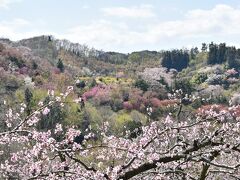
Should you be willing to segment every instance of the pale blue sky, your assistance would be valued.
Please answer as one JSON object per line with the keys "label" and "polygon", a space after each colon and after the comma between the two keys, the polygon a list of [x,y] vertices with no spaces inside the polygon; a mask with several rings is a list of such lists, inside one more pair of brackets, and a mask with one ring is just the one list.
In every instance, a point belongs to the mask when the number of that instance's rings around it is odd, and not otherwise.
{"label": "pale blue sky", "polygon": [[52,34],[57,38],[69,40],[107,51],[129,52],[147,49],[154,50],[199,46],[203,42],[223,42],[240,47],[240,0],[204,0],[200,1],[196,0],[0,0],[0,37],[5,37],[14,40],[45,34]]}

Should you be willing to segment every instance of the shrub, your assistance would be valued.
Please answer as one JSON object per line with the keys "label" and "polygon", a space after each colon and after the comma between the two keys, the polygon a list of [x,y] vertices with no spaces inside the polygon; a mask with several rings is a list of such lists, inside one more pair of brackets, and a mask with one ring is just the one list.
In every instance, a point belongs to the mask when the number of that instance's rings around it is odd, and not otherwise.
{"label": "shrub", "polygon": [[145,92],[146,91],[148,90],[149,86],[147,82],[142,79],[140,79],[135,82],[135,87],[139,88],[140,89]]}
{"label": "shrub", "polygon": [[225,83],[224,79],[225,81],[225,79],[224,75],[221,75],[213,74],[211,75],[210,75],[206,81],[209,85],[220,85]]}
{"label": "shrub", "polygon": [[177,79],[175,80],[172,88],[176,90],[182,89],[180,90],[182,90],[184,94],[190,94],[192,93],[194,89],[193,85],[190,81],[190,80],[185,78],[183,79]]}
{"label": "shrub", "polygon": [[76,82],[76,86],[79,88],[84,88],[86,85],[85,81],[81,80],[83,81],[79,80],[77,80]]}
{"label": "shrub", "polygon": [[193,83],[198,84],[204,83],[207,79],[207,77],[208,79],[207,74],[203,73],[199,73],[193,77],[192,80]]}

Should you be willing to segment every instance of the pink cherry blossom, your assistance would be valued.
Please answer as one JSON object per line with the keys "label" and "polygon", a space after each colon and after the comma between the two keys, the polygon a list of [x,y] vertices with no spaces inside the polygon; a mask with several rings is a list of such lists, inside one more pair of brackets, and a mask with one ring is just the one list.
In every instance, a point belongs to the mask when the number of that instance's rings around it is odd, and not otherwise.
{"label": "pink cherry blossom", "polygon": [[43,115],[47,115],[50,111],[51,110],[47,107],[46,106],[42,112]]}

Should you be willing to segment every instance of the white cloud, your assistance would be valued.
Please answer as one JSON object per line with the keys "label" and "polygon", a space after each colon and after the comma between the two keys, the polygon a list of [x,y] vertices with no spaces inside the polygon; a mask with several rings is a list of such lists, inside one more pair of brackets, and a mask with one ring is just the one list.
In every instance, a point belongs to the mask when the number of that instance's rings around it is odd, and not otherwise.
{"label": "white cloud", "polygon": [[0,0],[0,8],[3,8],[8,9],[10,4],[17,3],[17,2],[21,2],[23,0]]}
{"label": "white cloud", "polygon": [[[239,21],[240,17],[240,9],[235,8],[227,5],[216,5],[213,9],[205,10],[198,9],[187,12],[182,20],[168,21],[163,22],[159,21],[153,23],[149,21],[143,25],[144,29],[141,31],[134,30],[131,26],[131,24],[127,24],[109,21],[102,21],[94,22],[84,26],[83,25],[72,28],[65,35],[68,39],[88,44],[97,48],[102,48],[108,50],[120,50],[126,51],[126,49],[133,50],[137,50],[134,48],[139,48],[140,43],[142,48],[148,49],[148,47],[155,47],[159,44],[163,45],[172,42],[176,44],[182,43],[182,45],[193,44],[195,40],[199,44],[207,39],[207,42],[219,40],[220,41],[228,41],[229,36],[233,36],[237,39],[240,39],[240,25]],[[108,11],[108,14],[120,15],[121,9],[115,9],[115,11]],[[133,13],[129,11],[128,16],[137,17],[137,13]],[[231,44],[236,44],[236,42],[228,42]]]}
{"label": "white cloud", "polygon": [[240,18],[240,9],[236,9],[232,7],[225,5],[218,5],[210,10],[193,10],[188,12],[183,20],[170,21],[156,24],[157,25],[152,26],[151,30],[146,33],[153,39],[159,40],[161,37],[165,37],[172,38],[177,37],[186,38],[209,37],[209,38],[222,35],[223,36],[234,35],[240,35],[240,24],[238,23]]}
{"label": "white cloud", "polygon": [[102,10],[106,16],[126,17],[129,18],[147,18],[154,17],[155,15],[153,11],[153,7],[150,5],[139,5],[141,6],[131,7],[115,7],[103,8]]}
{"label": "white cloud", "polygon": [[116,25],[112,23],[107,21],[102,20],[98,22],[94,22],[86,26],[79,26],[69,29],[69,31],[62,37],[64,37],[72,41],[77,42],[96,45],[96,46],[101,47],[106,47],[106,45],[111,44],[115,44],[115,45],[119,43],[121,44],[124,37],[123,38],[124,32],[128,32],[126,25],[124,24],[116,24]]}
{"label": "white cloud", "polygon": [[[239,21],[240,17],[240,8],[226,5],[218,5],[213,8],[208,10],[197,9],[186,12],[182,18],[174,21],[161,21],[154,18],[154,20],[148,19],[142,24],[137,18],[135,22],[142,27],[141,30],[137,29],[133,24],[121,18],[121,21],[99,20],[83,25],[82,24],[71,28],[64,32],[44,32],[37,30],[31,30],[29,27],[31,23],[23,19],[16,19],[10,22],[0,22],[0,34],[15,40],[43,34],[52,34],[59,38],[69,39],[71,41],[89,45],[99,49],[115,51],[127,52],[144,49],[153,49],[157,50],[164,48],[180,48],[185,45],[199,45],[203,42],[209,42],[213,41],[218,42],[226,42],[230,45],[239,45],[240,33],[240,25]],[[19,32],[20,28],[24,29],[25,26],[25,31]]]}
{"label": "white cloud", "polygon": [[45,34],[50,34],[58,36],[57,35],[57,34],[53,32],[42,31],[29,29],[30,26],[31,28],[32,23],[27,20],[19,18],[17,18],[10,21],[1,21],[0,24],[0,38],[9,38],[14,41],[19,40],[26,38],[28,38]]}

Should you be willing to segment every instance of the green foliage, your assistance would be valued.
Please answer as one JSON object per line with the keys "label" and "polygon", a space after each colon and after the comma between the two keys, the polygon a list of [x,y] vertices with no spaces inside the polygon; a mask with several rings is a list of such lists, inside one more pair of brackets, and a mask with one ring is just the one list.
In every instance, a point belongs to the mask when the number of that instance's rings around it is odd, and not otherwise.
{"label": "green foliage", "polygon": [[[56,124],[58,123],[62,123],[64,120],[66,116],[66,115],[62,109],[62,107],[58,104],[54,104],[50,107],[50,112],[46,115],[42,115],[41,119],[42,120],[38,122],[37,127],[38,129],[45,130],[50,130],[54,128],[55,128]],[[46,102],[50,100],[46,99]]]}
{"label": "green foliage", "polygon": [[38,107],[38,102],[44,100],[47,96],[47,91],[45,90],[39,89],[35,89],[31,91],[27,88],[26,90],[20,89],[18,89],[15,93],[14,98],[16,103],[23,103],[25,102],[27,110],[27,114],[30,114],[31,110],[39,108]]}
{"label": "green foliage", "polygon": [[9,59],[9,60],[15,64],[18,68],[21,68],[25,66],[24,61],[21,59],[14,56],[10,56]]}
{"label": "green foliage", "polygon": [[129,131],[130,133],[129,137],[131,138],[135,138],[141,134],[142,130],[141,128],[142,126],[141,122],[137,121],[127,121],[125,127],[126,125],[126,131]]}
{"label": "green foliage", "polygon": [[234,68],[238,69],[240,64],[240,49],[236,49],[233,45],[233,47],[229,47],[224,43],[220,43],[219,45],[215,44],[213,42],[209,44],[209,47],[208,64],[221,64],[227,62],[228,68]]}
{"label": "green foliage", "polygon": [[154,61],[158,63],[160,58],[161,53],[155,52],[157,51],[153,51],[143,50],[145,51],[133,52],[132,53],[128,55],[128,60],[129,64],[140,65],[147,65],[145,64],[150,62],[153,63]]}
{"label": "green foliage", "polygon": [[97,109],[93,105],[89,103],[85,103],[84,116],[86,123],[89,123],[91,125],[92,129],[96,131],[101,127],[102,127],[103,123],[103,117],[102,119],[101,115]]}
{"label": "green foliage", "polygon": [[200,108],[203,104],[202,100],[199,98],[195,100],[191,103],[191,107],[195,109]]}
{"label": "green foliage", "polygon": [[17,91],[16,89],[15,96],[14,95],[16,102],[21,103],[23,103],[25,98],[24,95],[24,93],[22,89],[18,89]]}
{"label": "green foliage", "polygon": [[182,90],[184,94],[191,94],[194,90],[193,84],[189,81],[191,80],[184,78],[186,79],[182,78],[184,79],[177,79],[175,80],[173,85],[173,89],[177,90],[180,89]]}
{"label": "green foliage", "polygon": [[131,53],[128,58],[131,62],[135,63],[139,63],[140,65],[141,58],[140,54],[135,52],[136,53]]}
{"label": "green foliage", "polygon": [[119,113],[117,114],[112,115],[110,119],[111,130],[113,134],[119,135],[121,135],[119,136],[124,135],[125,132],[127,128],[127,124],[132,121],[133,121],[129,113],[128,113],[124,111],[119,111]]}
{"label": "green foliage", "polygon": [[208,77],[207,74],[203,73],[197,73],[196,76],[195,74],[191,80],[192,83],[200,85],[198,84],[200,84],[205,82]]}
{"label": "green foliage", "polygon": [[[84,113],[85,113],[83,109],[80,108],[80,104],[73,103],[70,103],[66,104],[64,109],[64,113],[66,116],[64,120],[64,124],[74,126],[80,127],[83,131],[82,127],[84,119]],[[72,100],[70,99],[69,101],[71,102]]]}
{"label": "green foliage", "polygon": [[170,90],[170,88],[168,84],[165,80],[164,77],[161,76],[159,80],[157,80],[159,83],[165,86],[166,90]]}
{"label": "green foliage", "polygon": [[162,66],[167,68],[169,69],[173,68],[179,71],[180,71],[188,66],[189,60],[189,55],[187,51],[180,49],[182,50],[177,50],[167,51],[163,52],[163,57],[161,63]]}
{"label": "green foliage", "polygon": [[215,44],[212,42],[209,45],[209,51],[208,60],[208,64],[220,64],[226,61],[225,55],[227,48],[226,49],[226,44],[224,43],[220,43],[219,45]]}
{"label": "green foliage", "polygon": [[117,115],[116,120],[116,124],[120,125],[119,126],[120,128],[122,124],[123,126],[126,122],[131,121],[132,121],[132,120],[131,116],[127,113],[121,112],[121,113]]}
{"label": "green foliage", "polygon": [[215,97],[210,99],[209,103],[214,104],[224,104],[228,105],[229,103],[229,99],[223,94],[219,95],[221,96],[217,96]]}
{"label": "green foliage", "polygon": [[140,89],[145,92],[146,91],[147,91],[149,87],[148,83],[144,80],[142,79],[138,79],[137,81],[136,79],[135,86],[136,87]]}
{"label": "green foliage", "polygon": [[94,77],[93,80],[92,78],[89,84],[90,89],[91,88],[97,85],[97,83],[95,79]]}
{"label": "green foliage", "polygon": [[123,109],[123,103],[121,99],[114,98],[112,99],[111,100],[110,105],[112,110],[115,112],[116,112]]}
{"label": "green foliage", "polygon": [[198,48],[196,46],[195,48],[191,48],[190,51],[190,59],[195,59],[197,55],[199,52]]}
{"label": "green foliage", "polygon": [[101,76],[96,78],[96,82],[97,84],[101,83],[99,84],[103,83],[107,85],[113,84],[117,84],[128,85],[132,84],[133,80],[130,78],[118,78],[110,76]]}
{"label": "green foliage", "polygon": [[202,67],[207,65],[208,53],[206,52],[201,52],[197,54],[195,58],[196,59],[191,59],[191,60],[189,64],[189,65],[192,69],[193,70],[200,69]]}
{"label": "green foliage", "polygon": [[64,65],[61,59],[59,59],[57,65],[57,67],[60,71],[61,72],[63,73],[65,68],[64,69]]}
{"label": "green foliage", "polygon": [[76,84],[77,87],[80,88],[84,88],[86,85],[85,81],[81,80],[82,81],[78,81]]}
{"label": "green foliage", "polygon": [[239,69],[240,65],[240,49],[236,49],[235,47],[228,47],[227,51],[226,52],[226,57],[228,68],[234,68]]}
{"label": "green foliage", "polygon": [[25,100],[28,105],[30,103],[33,96],[32,92],[28,89],[30,88],[27,88],[25,91]]}
{"label": "green foliage", "polygon": [[127,62],[127,55],[125,54],[114,52],[104,52],[99,55],[99,59],[106,62],[114,64],[123,64]]}
{"label": "green foliage", "polygon": [[206,43],[202,43],[202,49],[201,47],[202,52],[206,52],[207,50],[207,44]]}
{"label": "green foliage", "polygon": [[31,102],[33,95],[31,91],[30,91],[28,87],[25,91],[25,97],[26,107],[26,111],[27,115],[30,115],[31,111]]}
{"label": "green foliage", "polygon": [[6,88],[4,89],[8,92],[5,93],[9,93],[14,92],[20,88],[24,83],[23,79],[18,78],[20,77],[15,76],[12,74],[8,74],[5,76],[1,76],[0,81],[0,87],[2,84],[2,88]]}
{"label": "green foliage", "polygon": [[136,122],[140,122],[142,125],[146,125],[147,123],[147,118],[145,114],[143,114],[136,110],[132,110],[130,113],[131,119]]}

